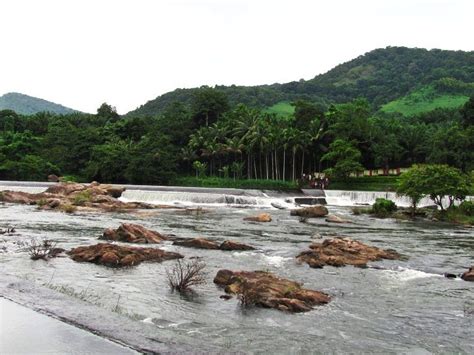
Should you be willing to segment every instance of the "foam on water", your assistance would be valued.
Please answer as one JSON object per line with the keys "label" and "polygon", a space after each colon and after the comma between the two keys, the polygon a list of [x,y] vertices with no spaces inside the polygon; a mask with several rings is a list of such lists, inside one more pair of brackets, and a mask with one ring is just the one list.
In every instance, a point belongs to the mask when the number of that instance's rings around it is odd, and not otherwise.
{"label": "foam on water", "polygon": [[398,266],[394,269],[388,270],[382,270],[383,274],[389,278],[401,282],[408,282],[413,280],[434,277],[443,277],[443,275],[425,272],[423,271],[407,268]]}

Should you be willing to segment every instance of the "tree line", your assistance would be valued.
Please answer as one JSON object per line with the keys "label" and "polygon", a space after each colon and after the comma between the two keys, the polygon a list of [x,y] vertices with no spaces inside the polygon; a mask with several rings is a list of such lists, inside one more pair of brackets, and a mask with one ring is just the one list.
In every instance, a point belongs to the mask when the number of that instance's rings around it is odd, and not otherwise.
{"label": "tree line", "polygon": [[48,174],[71,175],[80,180],[142,184],[168,184],[177,176],[200,175],[230,177],[241,179],[296,180],[304,173],[325,171],[333,177],[343,178],[356,171],[364,169],[406,167],[421,163],[449,164],[466,172],[474,169],[474,96],[460,110],[438,110],[408,118],[394,114],[373,113],[368,100],[358,99],[340,104],[327,104],[302,99],[294,101],[295,113],[285,118],[244,104],[231,104],[226,94],[217,88],[203,87],[195,91],[190,102],[172,101],[163,112],[154,116],[119,116],[111,105],[104,104],[93,114],[78,113],[58,115],[45,112],[32,115],[20,115],[10,110],[0,111],[0,179],[31,180],[44,180]]}

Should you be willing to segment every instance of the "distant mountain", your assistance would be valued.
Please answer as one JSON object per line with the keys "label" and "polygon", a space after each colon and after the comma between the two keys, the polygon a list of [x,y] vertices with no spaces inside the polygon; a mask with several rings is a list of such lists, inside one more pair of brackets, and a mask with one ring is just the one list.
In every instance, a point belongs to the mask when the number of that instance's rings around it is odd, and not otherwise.
{"label": "distant mountain", "polygon": [[[346,102],[359,97],[365,97],[371,104],[374,110],[380,109],[383,105],[400,98],[423,87],[428,86],[441,79],[454,80],[469,84],[474,82],[474,51],[452,51],[435,49],[429,50],[416,48],[396,47],[389,47],[374,50],[345,63],[341,64],[324,74],[319,75],[312,79],[296,81],[290,83],[254,86],[219,86],[215,87],[227,94],[230,104],[244,103],[253,107],[269,108],[279,103],[291,102],[296,99],[304,99],[326,103],[334,103]],[[192,101],[193,94],[198,88],[193,89],[180,89],[164,94],[128,113],[129,116],[137,116],[156,115],[162,113],[171,102],[178,101],[189,105]]]}
{"label": "distant mountain", "polygon": [[52,102],[47,101],[39,98],[33,97],[19,93],[8,93],[0,97],[0,110],[10,109],[20,114],[28,115],[46,111],[58,114],[65,114],[72,113],[77,111]]}

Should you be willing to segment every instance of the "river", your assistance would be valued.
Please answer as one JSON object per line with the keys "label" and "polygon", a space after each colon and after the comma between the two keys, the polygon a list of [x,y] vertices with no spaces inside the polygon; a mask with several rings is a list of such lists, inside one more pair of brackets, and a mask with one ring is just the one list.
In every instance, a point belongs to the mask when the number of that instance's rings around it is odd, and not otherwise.
{"label": "river", "polygon": [[[353,216],[349,205],[371,202],[376,196],[370,193],[332,192],[327,195],[329,212],[353,220],[352,224],[331,224],[322,219],[312,219],[305,223],[290,215],[288,210],[273,209],[272,202],[291,207],[291,196],[267,192],[170,188],[159,190],[146,190],[138,187],[125,192],[122,199],[204,207],[199,213],[185,213],[175,210],[149,210],[131,213],[85,213],[67,214],[49,211],[39,211],[33,206],[0,204],[0,228],[14,226],[17,233],[0,235],[0,295],[142,351],[278,353],[474,353],[474,283],[443,278],[443,272],[461,273],[474,263],[474,229],[465,227],[424,221],[399,221],[392,219],[375,219],[365,215]],[[166,242],[160,248],[181,253],[187,258],[200,256],[207,265],[208,283],[196,288],[194,297],[184,297],[169,291],[165,270],[173,265],[173,260],[159,264],[145,263],[131,269],[112,269],[88,263],[77,263],[66,257],[43,261],[31,261],[23,247],[31,239],[53,239],[64,249],[97,243],[97,237],[108,227],[117,228],[121,222],[138,223],[148,228],[186,238],[203,237],[220,241],[229,239],[255,246],[255,251],[232,252],[183,248]],[[305,287],[322,291],[333,296],[332,302],[306,313],[292,314],[261,308],[242,309],[235,298],[227,301],[219,298],[224,292],[211,282],[219,269],[235,270],[265,270],[290,279],[304,283]],[[314,269],[296,263],[295,256],[307,248],[312,241],[335,236],[347,236],[378,247],[395,249],[404,256],[404,260],[386,260],[372,263],[365,269],[351,267]],[[269,223],[244,222],[243,218],[263,211],[269,212],[274,220]],[[44,186],[17,184],[16,189],[40,191]]]}

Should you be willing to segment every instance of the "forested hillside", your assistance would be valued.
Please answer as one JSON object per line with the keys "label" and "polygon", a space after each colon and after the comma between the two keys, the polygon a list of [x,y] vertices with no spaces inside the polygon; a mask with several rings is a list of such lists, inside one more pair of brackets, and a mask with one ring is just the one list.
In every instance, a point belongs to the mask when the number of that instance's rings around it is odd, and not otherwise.
{"label": "forested hillside", "polygon": [[[346,63],[337,66],[333,69],[310,80],[303,80],[282,84],[264,85],[251,87],[235,86],[217,86],[216,88],[226,94],[231,105],[242,103],[254,108],[266,108],[282,101],[291,101],[302,99],[325,104],[332,103],[342,103],[361,97],[367,98],[372,110],[377,110],[383,105],[406,95],[410,92],[444,78],[452,78],[465,83],[474,83],[474,52],[452,51],[433,49],[433,50],[399,47],[388,47],[384,49],[376,49]],[[197,89],[177,89],[150,101],[127,115],[138,116],[156,115],[162,113],[171,102],[176,101],[189,105],[194,94]]]}
{"label": "forested hillside", "polygon": [[59,114],[66,114],[75,112],[75,110],[68,108],[58,104],[41,99],[18,93],[8,93],[0,97],[0,110],[12,110],[17,113],[26,115],[33,114],[40,112],[49,112]]}

